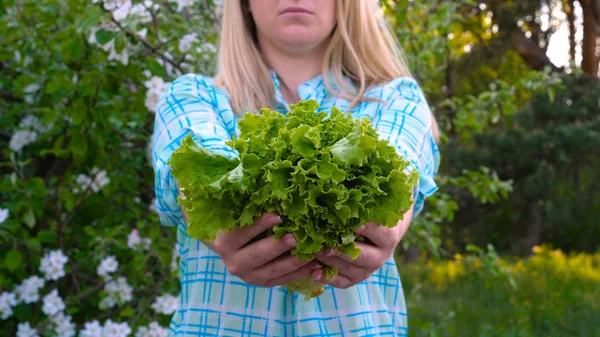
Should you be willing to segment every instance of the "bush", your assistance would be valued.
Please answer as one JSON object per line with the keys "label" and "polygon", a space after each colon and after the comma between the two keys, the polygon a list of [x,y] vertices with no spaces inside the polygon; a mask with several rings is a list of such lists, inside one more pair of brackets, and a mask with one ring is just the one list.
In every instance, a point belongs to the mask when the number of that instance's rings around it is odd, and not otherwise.
{"label": "bush", "polygon": [[[467,258],[457,255],[453,260],[436,263],[414,264],[400,267],[409,306],[409,332],[411,336],[496,336],[500,337],[567,336],[600,336],[600,327],[597,323],[597,316],[600,311],[600,287],[600,252],[594,254],[574,253],[567,255],[559,250],[536,246],[531,258],[507,260],[483,255],[479,258]],[[502,269],[503,273],[489,273],[490,268]]]}
{"label": "bush", "polygon": [[216,15],[213,1],[195,1],[151,2],[69,0],[65,1],[17,1],[0,4],[0,116],[0,326],[0,336],[74,336],[77,330],[87,331],[91,337],[103,326],[106,334],[146,336],[164,335],[171,316],[178,304],[177,259],[174,229],[162,227],[153,208],[154,178],[147,151],[152,130],[156,103],[167,82],[188,71],[210,72],[213,66]]}

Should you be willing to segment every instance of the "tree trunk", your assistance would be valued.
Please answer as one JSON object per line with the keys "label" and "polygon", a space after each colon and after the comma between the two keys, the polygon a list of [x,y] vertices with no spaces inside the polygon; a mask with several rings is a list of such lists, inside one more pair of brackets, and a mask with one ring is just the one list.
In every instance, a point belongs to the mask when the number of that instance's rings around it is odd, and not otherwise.
{"label": "tree trunk", "polygon": [[520,31],[514,30],[510,37],[511,49],[515,50],[524,60],[529,66],[531,68],[535,70],[543,70],[546,66],[550,66],[555,71],[564,71],[563,67],[559,68],[553,64],[542,48],[537,43],[530,39],[529,39]]}
{"label": "tree trunk", "polygon": [[420,251],[418,246],[414,245],[410,246],[405,250],[402,253],[405,263],[409,263],[418,261],[420,256]]}
{"label": "tree trunk", "polygon": [[591,75],[594,77],[598,77],[598,58],[596,54],[597,40],[596,21],[594,13],[595,3],[591,0],[580,0],[583,11],[583,19],[584,33],[582,51],[583,56],[582,65],[582,70],[586,73]]}
{"label": "tree trunk", "polygon": [[530,252],[533,247],[540,244],[543,232],[542,200],[531,205],[530,214],[530,221],[527,226],[527,235],[523,241],[525,246],[526,252]]}
{"label": "tree trunk", "polygon": [[576,61],[576,42],[575,38],[576,34],[576,28],[574,8],[574,0],[569,0],[564,3],[564,9],[567,16],[568,21],[569,25],[569,32],[570,58],[571,61],[574,62]]}

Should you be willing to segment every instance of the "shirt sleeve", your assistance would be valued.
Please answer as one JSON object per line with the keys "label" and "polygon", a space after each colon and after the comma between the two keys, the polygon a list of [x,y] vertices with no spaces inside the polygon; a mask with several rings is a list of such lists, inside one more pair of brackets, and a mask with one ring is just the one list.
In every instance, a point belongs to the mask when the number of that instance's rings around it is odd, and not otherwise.
{"label": "shirt sleeve", "polygon": [[[152,159],[155,176],[156,207],[162,224],[169,226],[176,226],[184,222],[183,215],[177,201],[178,189],[175,179],[171,174],[168,162],[174,150],[180,147],[183,139],[190,134],[199,145],[208,149],[212,152],[221,154],[230,158],[237,155],[232,149],[225,145],[225,141],[230,140],[234,131],[229,128],[220,112],[219,103],[224,100],[223,93],[214,88],[209,81],[209,79],[199,75],[188,74],[178,78],[168,86],[158,102],[152,138]],[[229,125],[235,125],[235,119],[231,113],[229,118]]]}
{"label": "shirt sleeve", "polygon": [[392,81],[383,87],[381,96],[386,104],[381,107],[377,121],[375,125],[381,137],[389,140],[390,144],[396,147],[400,155],[409,160],[412,168],[418,171],[420,178],[415,190],[415,201],[413,219],[422,211],[425,199],[436,191],[438,187],[434,179],[439,168],[440,162],[439,150],[432,133],[433,122],[430,108],[421,89],[415,80],[403,77]]}

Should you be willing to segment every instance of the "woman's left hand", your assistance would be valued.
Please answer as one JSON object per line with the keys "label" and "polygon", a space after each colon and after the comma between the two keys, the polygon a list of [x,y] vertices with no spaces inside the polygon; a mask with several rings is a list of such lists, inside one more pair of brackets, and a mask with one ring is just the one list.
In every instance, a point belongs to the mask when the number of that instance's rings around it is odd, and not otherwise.
{"label": "woman's left hand", "polygon": [[368,223],[356,230],[356,233],[365,237],[371,241],[368,243],[356,242],[355,245],[361,251],[359,256],[354,260],[348,255],[329,249],[324,250],[316,255],[316,259],[329,266],[334,267],[338,270],[338,274],[327,280],[325,277],[322,269],[312,271],[313,279],[322,281],[331,286],[344,289],[355,285],[369,278],[373,273],[384,265],[387,260],[393,253],[397,245],[401,240],[408,228],[412,214],[412,210],[405,214],[404,220],[400,221],[396,227],[391,228],[385,227],[375,223]]}

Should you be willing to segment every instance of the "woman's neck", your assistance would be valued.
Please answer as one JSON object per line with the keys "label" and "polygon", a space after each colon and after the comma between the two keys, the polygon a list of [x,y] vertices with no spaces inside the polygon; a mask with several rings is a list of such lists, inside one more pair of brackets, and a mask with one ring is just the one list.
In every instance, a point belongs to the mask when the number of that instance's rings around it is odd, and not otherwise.
{"label": "woman's neck", "polygon": [[327,44],[325,43],[309,52],[292,54],[278,48],[262,39],[260,46],[262,52],[269,67],[277,73],[280,81],[280,90],[286,102],[289,104],[297,103],[300,99],[298,91],[299,86],[314,77],[321,73],[323,63]]}

